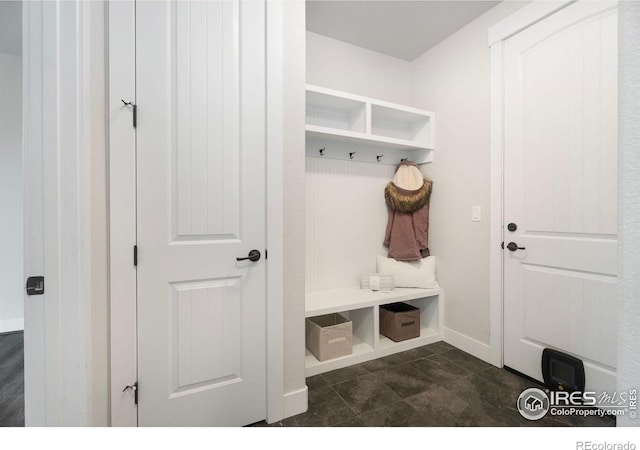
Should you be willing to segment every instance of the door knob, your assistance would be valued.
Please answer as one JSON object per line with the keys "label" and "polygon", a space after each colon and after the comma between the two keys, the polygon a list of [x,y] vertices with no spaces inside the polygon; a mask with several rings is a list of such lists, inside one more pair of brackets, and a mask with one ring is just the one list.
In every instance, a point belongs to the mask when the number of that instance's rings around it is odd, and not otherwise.
{"label": "door knob", "polygon": [[507,244],[507,249],[511,251],[511,252],[515,252],[517,250],[525,250],[525,247],[520,247],[514,242],[509,242],[511,243]]}
{"label": "door knob", "polygon": [[249,252],[249,253],[247,257],[239,257],[235,259],[238,261],[249,260],[253,262],[257,262],[261,258],[261,254],[259,250],[254,249]]}

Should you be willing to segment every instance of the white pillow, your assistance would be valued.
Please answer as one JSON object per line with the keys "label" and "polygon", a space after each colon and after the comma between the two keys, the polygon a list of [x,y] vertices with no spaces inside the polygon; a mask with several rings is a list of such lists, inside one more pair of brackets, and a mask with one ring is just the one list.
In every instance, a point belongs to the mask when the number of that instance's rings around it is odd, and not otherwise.
{"label": "white pillow", "polygon": [[384,274],[392,274],[394,278],[394,287],[419,288],[439,288],[436,278],[435,270],[436,272],[435,256],[430,256],[417,261],[397,261],[394,259],[377,255],[377,272]]}

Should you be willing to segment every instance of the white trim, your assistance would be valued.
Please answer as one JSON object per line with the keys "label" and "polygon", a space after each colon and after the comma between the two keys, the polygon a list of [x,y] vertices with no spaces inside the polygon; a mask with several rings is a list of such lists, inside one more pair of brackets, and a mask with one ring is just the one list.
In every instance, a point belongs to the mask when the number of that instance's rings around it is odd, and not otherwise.
{"label": "white trim", "polygon": [[492,359],[492,354],[490,345],[484,343],[446,327],[442,327],[442,340],[482,360],[491,364],[496,365]]}
{"label": "white trim", "polygon": [[[30,177],[24,177],[24,261],[25,278],[31,274],[44,274],[43,186],[43,138],[42,121],[43,107],[42,32],[42,3],[23,2],[23,167],[29,167]],[[24,310],[24,318],[27,328],[24,337],[25,405],[25,426],[46,424],[44,407],[46,400],[46,383],[44,369],[44,296],[31,299],[25,295]]]}
{"label": "white trim", "polygon": [[491,120],[490,177],[490,240],[489,244],[490,254],[490,350],[490,363],[502,368],[503,360],[503,252],[501,245],[503,238],[503,101],[503,73],[502,60],[503,42],[501,41],[492,46],[490,50],[491,54]]}
{"label": "white trim", "polygon": [[15,318],[17,319],[12,319],[0,320],[0,334],[5,333],[9,333],[24,330],[24,318]]}
{"label": "white trim", "polygon": [[488,35],[488,45],[491,46],[512,36],[553,14],[559,10],[575,2],[577,0],[560,0],[556,1],[534,1],[507,17],[490,28]]}
{"label": "white trim", "polygon": [[137,409],[130,391],[122,392],[124,386],[134,383],[137,377],[136,290],[136,273],[133,264],[133,247],[136,242],[136,183],[135,166],[136,162],[135,131],[132,125],[132,111],[121,103],[121,98],[135,103],[135,1],[108,2],[108,45],[109,176],[109,256],[110,342],[110,418],[112,426],[137,426]]}
{"label": "white trim", "polygon": [[281,1],[268,1],[266,5],[266,65],[267,81],[266,118],[267,122],[266,133],[266,234],[267,248],[269,252],[267,261],[266,322],[267,401],[267,411],[266,422],[271,423],[282,419],[287,409],[287,397],[284,397],[284,337],[283,236],[283,94],[283,6]]}
{"label": "white trim", "polygon": [[29,174],[25,178],[25,269],[27,275],[45,275],[45,295],[25,297],[25,420],[26,426],[76,426],[91,425],[92,394],[91,375],[91,294],[90,279],[91,257],[90,201],[89,140],[91,131],[87,92],[88,86],[90,15],[83,1],[63,2],[23,2],[24,81],[23,116],[24,162]]}
{"label": "white trim", "polygon": [[284,395],[284,417],[290,417],[306,412],[308,408],[308,388],[305,384],[304,388],[294,391],[288,393]]}

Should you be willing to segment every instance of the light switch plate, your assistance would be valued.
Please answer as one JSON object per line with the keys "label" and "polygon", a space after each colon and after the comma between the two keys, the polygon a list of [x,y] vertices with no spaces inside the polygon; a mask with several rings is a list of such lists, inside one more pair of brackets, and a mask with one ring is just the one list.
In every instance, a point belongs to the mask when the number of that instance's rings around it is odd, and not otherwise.
{"label": "light switch plate", "polygon": [[481,206],[472,206],[472,221],[476,222],[480,222],[481,220]]}

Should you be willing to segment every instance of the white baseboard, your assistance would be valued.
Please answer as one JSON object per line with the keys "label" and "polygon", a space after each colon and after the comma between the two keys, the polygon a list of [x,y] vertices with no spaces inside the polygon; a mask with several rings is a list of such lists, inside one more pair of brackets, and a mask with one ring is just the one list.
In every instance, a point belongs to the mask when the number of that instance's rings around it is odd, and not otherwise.
{"label": "white baseboard", "polygon": [[4,333],[16,331],[24,331],[24,318],[16,318],[18,319],[0,320],[0,333]]}
{"label": "white baseboard", "polygon": [[305,384],[304,388],[291,392],[285,394],[284,397],[283,408],[283,412],[284,418],[290,417],[306,412],[308,408],[308,389]]}
{"label": "white baseboard", "polygon": [[448,343],[490,364],[498,366],[492,361],[490,345],[479,341],[475,339],[448,328],[444,327],[442,329],[443,340]]}

